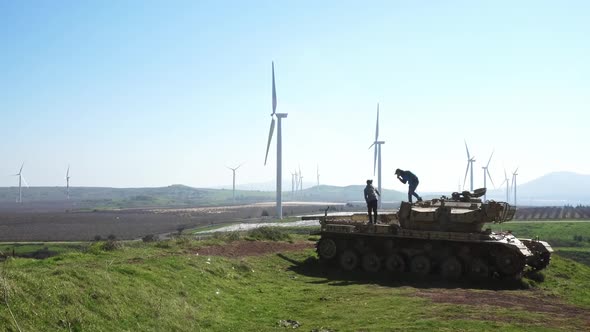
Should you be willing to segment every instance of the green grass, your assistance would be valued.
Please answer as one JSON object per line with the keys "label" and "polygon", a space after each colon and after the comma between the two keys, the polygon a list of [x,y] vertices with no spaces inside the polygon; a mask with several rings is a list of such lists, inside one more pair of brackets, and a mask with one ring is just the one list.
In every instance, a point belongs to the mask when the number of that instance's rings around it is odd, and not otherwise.
{"label": "green grass", "polygon": [[[231,259],[217,256],[195,255],[200,247],[237,239],[234,235],[222,235],[198,242],[186,238],[154,243],[126,242],[121,249],[107,252],[100,250],[100,243],[95,243],[82,252],[69,252],[44,260],[16,258],[0,263],[0,325],[7,331],[17,331],[9,306],[22,331],[263,331],[286,330],[278,325],[279,320],[295,320],[302,324],[301,332],[322,328],[337,331],[387,331],[394,330],[417,331],[433,330],[448,331],[462,330],[469,331],[517,331],[580,330],[586,326],[575,319],[560,321],[558,325],[540,314],[512,308],[443,304],[414,296],[416,290],[434,287],[430,283],[398,282],[369,278],[364,274],[343,274],[334,270],[328,270],[318,262],[312,249],[302,251]],[[537,285],[538,290],[590,309],[590,269],[586,266],[557,256],[546,273],[546,281]],[[497,296],[504,294],[528,296],[531,290],[503,290]],[[261,238],[277,239],[284,230],[263,232]],[[289,234],[290,241],[307,241],[309,234]],[[254,237],[251,232],[238,237]]]}
{"label": "green grass", "polygon": [[564,222],[540,221],[538,222],[514,222],[499,224],[494,224],[486,225],[495,231],[504,230],[511,230],[516,237],[523,238],[534,238],[538,236],[540,239],[548,242],[554,247],[586,247],[590,248],[590,222]]}
{"label": "green grass", "polygon": [[[198,243],[185,238],[157,243],[125,243],[122,249],[105,252],[98,243],[87,246],[80,244],[0,244],[0,251],[16,250],[20,254],[30,253],[45,247],[61,254],[45,260],[9,259],[0,266],[0,325],[7,331],[18,331],[8,309],[8,304],[22,331],[44,330],[59,331],[164,331],[261,331],[284,330],[277,322],[288,319],[297,320],[305,331],[322,328],[341,331],[421,330],[506,330],[580,330],[586,326],[576,318],[550,323],[542,314],[511,308],[433,303],[426,299],[413,296],[414,291],[433,285],[367,279],[363,274],[348,276],[328,272],[318,263],[312,250],[291,253],[234,259],[194,255],[199,247],[243,239],[302,241],[318,239],[311,234],[317,228],[312,227],[298,230],[266,228],[246,233],[218,234]],[[590,308],[590,247],[558,248],[549,268],[543,271],[545,282],[528,281],[542,293],[583,308]],[[502,225],[504,230],[511,229],[518,237],[535,237],[565,243],[575,235],[585,235],[589,229],[585,223],[513,223]],[[526,298],[531,290],[504,290]],[[1,299],[7,294],[8,303]]]}

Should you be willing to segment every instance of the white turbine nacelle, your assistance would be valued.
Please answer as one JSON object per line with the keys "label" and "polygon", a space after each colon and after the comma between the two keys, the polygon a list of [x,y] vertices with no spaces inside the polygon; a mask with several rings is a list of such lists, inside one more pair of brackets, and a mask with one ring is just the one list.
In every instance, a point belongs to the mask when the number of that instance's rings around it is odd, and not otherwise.
{"label": "white turbine nacelle", "polygon": [[288,117],[288,113],[276,113],[277,102],[274,69],[274,62],[272,62],[272,106],[271,123],[266,151],[265,161],[264,165],[266,165],[269,150],[274,132],[275,122],[275,115],[278,120],[277,137],[277,159],[276,192],[276,199],[277,217],[282,220],[282,135],[281,120]]}

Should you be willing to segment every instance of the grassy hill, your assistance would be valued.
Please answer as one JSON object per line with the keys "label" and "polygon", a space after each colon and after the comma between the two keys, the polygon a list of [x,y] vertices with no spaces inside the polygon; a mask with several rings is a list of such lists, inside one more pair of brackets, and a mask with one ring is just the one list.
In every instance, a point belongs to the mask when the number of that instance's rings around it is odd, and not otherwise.
{"label": "grassy hill", "polygon": [[[225,205],[233,203],[232,190],[219,189],[194,188],[181,185],[173,185],[168,187],[150,188],[117,188],[95,187],[71,187],[70,192],[70,201],[88,207],[113,207],[117,208],[128,207],[165,206],[186,206]],[[344,202],[357,201],[363,201],[363,192],[364,186],[349,186],[345,187],[327,186],[323,185],[306,189],[294,195],[290,192],[284,192],[282,200]],[[52,202],[65,201],[65,192],[63,187],[32,187],[23,189],[23,200],[25,204],[33,202]],[[275,193],[271,191],[258,191],[236,190],[235,204],[244,204],[271,201],[275,200]],[[18,188],[9,187],[0,188],[0,203],[7,205],[14,205],[18,192]],[[386,201],[400,201],[405,195],[396,191],[384,190],[383,196]]]}
{"label": "grassy hill", "polygon": [[[590,266],[558,254],[543,274],[545,281],[541,282],[526,279],[521,283],[503,283],[491,281],[486,283],[448,282],[437,280],[416,281],[411,278],[391,278],[386,275],[372,276],[362,273],[343,273],[320,264],[313,250],[314,236],[269,232],[273,236],[261,236],[259,232],[246,234],[232,233],[203,241],[196,241],[185,238],[153,243],[128,242],[123,244],[95,243],[82,249],[66,249],[65,253],[43,260],[9,259],[0,265],[0,325],[7,331],[97,331],[271,331],[292,329],[293,324],[300,324],[301,331],[379,331],[394,330],[415,331],[436,330],[493,331],[565,331],[584,330],[590,325]],[[261,255],[244,255],[229,249],[241,246],[260,249],[266,246],[272,249]],[[294,245],[308,249],[290,251]],[[265,239],[280,240],[271,243]]]}

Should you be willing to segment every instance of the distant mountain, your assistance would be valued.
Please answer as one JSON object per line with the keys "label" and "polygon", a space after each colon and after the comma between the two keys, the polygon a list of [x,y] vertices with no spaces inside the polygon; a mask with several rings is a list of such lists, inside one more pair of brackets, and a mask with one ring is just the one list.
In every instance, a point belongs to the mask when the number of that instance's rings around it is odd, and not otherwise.
{"label": "distant mountain", "polygon": [[[560,206],[568,204],[571,205],[590,205],[590,175],[581,174],[570,172],[553,172],[526,183],[520,184],[517,181],[517,201],[518,205],[533,205],[537,206],[544,205],[551,205]],[[505,189],[491,191],[489,196],[498,199],[505,200]],[[511,197],[513,193],[513,189],[511,187]]]}
{"label": "distant mountain", "polygon": [[[110,208],[172,206],[198,206],[231,204],[234,200],[231,189],[194,188],[182,185],[172,185],[166,187],[148,188],[70,187],[70,200],[66,201],[65,191],[64,187],[37,187],[23,188],[23,199],[24,203],[37,202],[45,202],[47,206],[54,206],[48,202],[59,202],[66,210],[73,206],[80,208]],[[569,172],[555,172],[517,186],[518,205],[547,206],[580,205],[590,205],[590,176]],[[363,193],[364,185],[338,186],[323,185],[310,187],[292,194],[290,183],[283,186],[283,201],[364,202]],[[236,189],[235,203],[244,204],[275,200],[274,185],[267,190],[250,190]],[[2,187],[0,191],[0,209],[13,206],[18,195],[18,187]],[[407,200],[407,192],[384,189],[382,195],[385,203]],[[505,201],[505,188],[488,191],[488,199]],[[425,198],[440,197],[441,193],[432,193],[420,192]]]}

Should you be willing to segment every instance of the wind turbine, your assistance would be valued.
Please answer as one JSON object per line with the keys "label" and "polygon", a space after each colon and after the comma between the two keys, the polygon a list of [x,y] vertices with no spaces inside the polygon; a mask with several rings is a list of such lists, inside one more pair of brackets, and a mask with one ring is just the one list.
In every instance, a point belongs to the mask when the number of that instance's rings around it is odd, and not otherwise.
{"label": "wind turbine", "polygon": [[303,178],[300,168],[299,171],[299,189],[301,194],[302,194],[303,188]]}
{"label": "wind turbine", "polygon": [[240,164],[240,165],[234,168],[229,167],[225,166],[229,169],[232,170],[233,176],[232,196],[232,200],[234,204],[235,202],[235,175],[236,170],[240,168],[243,164]]}
{"label": "wind turbine", "polygon": [[470,175],[470,191],[473,192],[473,164],[475,161],[475,157],[470,155],[467,145],[466,141],[465,140],[465,144],[467,155],[467,166],[465,174],[463,188],[465,188],[465,184],[469,170],[471,170]]}
{"label": "wind turbine", "polygon": [[278,120],[277,137],[277,159],[276,182],[276,201],[277,217],[282,220],[282,133],[281,120],[288,117],[288,113],[276,113],[277,100],[276,93],[274,69],[274,62],[272,62],[272,106],[271,123],[266,151],[265,161],[264,165],[266,165],[268,154],[274,131],[275,123],[275,115]]}
{"label": "wind turbine", "polygon": [[291,173],[292,177],[292,197],[294,197],[295,196],[296,184],[298,180],[297,179],[297,173],[296,171],[293,173]]}
{"label": "wind turbine", "polygon": [[70,166],[68,164],[68,166],[65,179],[66,179],[66,189],[67,197],[68,201],[70,199],[69,182],[69,181],[71,177],[69,175]]}
{"label": "wind turbine", "polygon": [[510,194],[510,181],[508,177],[507,176],[506,169],[504,169],[505,176],[505,180],[504,181],[500,186],[500,187],[505,184],[506,184],[506,203],[509,203],[510,197],[509,192]]}
{"label": "wind turbine", "polygon": [[22,171],[24,166],[24,162],[23,162],[20,168],[18,173],[13,175],[19,177],[19,195],[17,199],[17,203],[22,203],[22,182],[24,181],[28,188],[28,185],[22,174]]}
{"label": "wind turbine", "polygon": [[[374,142],[370,145],[369,150],[375,145],[374,154],[374,176],[375,174],[375,170],[378,164],[378,190],[381,195],[382,189],[381,183],[382,185],[381,172],[381,145],[385,143],[385,141],[378,141],[379,133],[379,102],[377,105],[377,116],[376,127],[375,138]],[[379,208],[382,208],[382,200],[379,195]]]}
{"label": "wind turbine", "polygon": [[318,192],[320,190],[319,185],[320,187],[320,178],[319,169],[319,165],[317,165],[316,173],[317,175],[317,188]]}
{"label": "wind turbine", "polygon": [[[487,166],[482,167],[484,175],[484,188],[488,188],[487,187],[486,181],[488,177],[492,183],[495,189],[495,184],[494,184],[491,176],[489,170],[489,165],[491,161],[494,151],[491,154],[487,164],[485,165]],[[486,192],[486,194],[484,194],[484,202],[486,199],[487,193],[487,189]]]}
{"label": "wind turbine", "polygon": [[517,202],[517,187],[516,176],[518,175],[517,170],[518,172],[518,166],[515,171],[513,173],[512,181],[512,185],[514,192],[514,205],[516,208]]}

